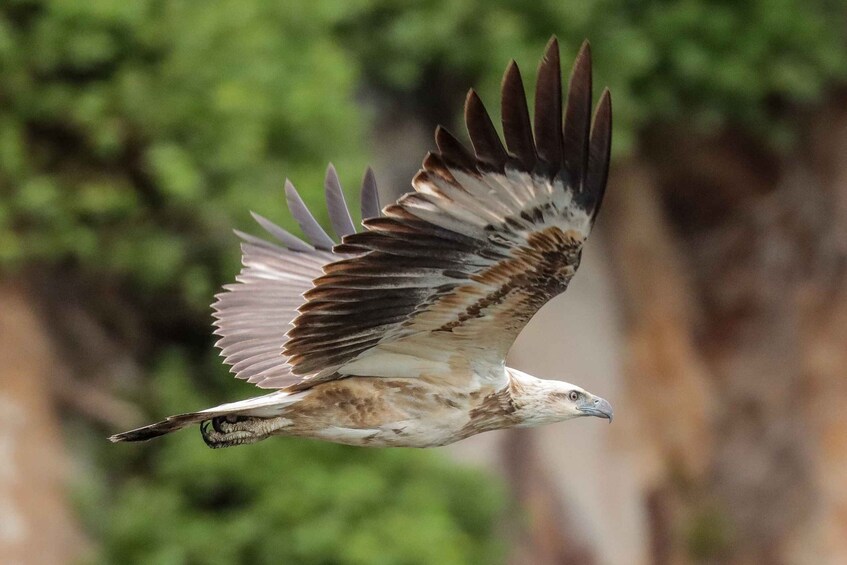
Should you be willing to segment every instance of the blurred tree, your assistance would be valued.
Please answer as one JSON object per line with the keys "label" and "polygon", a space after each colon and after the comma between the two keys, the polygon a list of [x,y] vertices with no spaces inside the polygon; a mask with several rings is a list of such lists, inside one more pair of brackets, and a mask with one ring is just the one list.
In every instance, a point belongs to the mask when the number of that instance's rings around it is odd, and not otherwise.
{"label": "blurred tree", "polygon": [[631,153],[637,134],[659,122],[693,125],[692,133],[711,134],[728,124],[739,125],[772,143],[786,145],[793,125],[780,110],[786,104],[819,102],[827,85],[846,76],[847,58],[844,48],[845,5],[827,0],[756,0],[741,3],[701,0],[634,2],[629,0],[539,1],[499,0],[482,3],[475,0],[427,0],[410,4],[395,0],[372,0],[367,10],[353,11],[341,21],[342,38],[360,54],[367,79],[402,93],[417,92],[421,100],[445,100],[450,111],[455,112],[455,97],[438,92],[444,85],[462,90],[472,83],[494,111],[501,76],[507,61],[514,58],[521,67],[526,85],[533,85],[538,54],[552,33],[559,37],[565,63],[571,59],[585,38],[591,39],[595,68],[595,86],[609,86],[615,95],[615,149],[621,156]]}

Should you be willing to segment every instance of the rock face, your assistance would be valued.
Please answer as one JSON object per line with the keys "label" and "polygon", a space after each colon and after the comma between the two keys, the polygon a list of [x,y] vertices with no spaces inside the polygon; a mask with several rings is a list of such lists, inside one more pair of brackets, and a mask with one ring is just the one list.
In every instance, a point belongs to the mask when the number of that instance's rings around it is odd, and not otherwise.
{"label": "rock face", "polygon": [[0,562],[11,564],[51,564],[72,563],[78,560],[84,545],[68,505],[65,481],[68,467],[59,430],[58,415],[53,408],[49,383],[54,357],[42,326],[34,314],[28,295],[13,283],[0,284],[0,411],[0,535]]}

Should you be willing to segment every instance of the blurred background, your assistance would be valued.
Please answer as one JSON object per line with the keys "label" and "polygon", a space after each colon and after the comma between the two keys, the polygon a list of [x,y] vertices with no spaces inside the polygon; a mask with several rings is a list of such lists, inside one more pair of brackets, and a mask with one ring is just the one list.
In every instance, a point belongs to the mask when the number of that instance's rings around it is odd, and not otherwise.
{"label": "blurred background", "polygon": [[[0,4],[0,563],[581,564],[847,564],[847,6],[843,0],[656,1],[606,0],[430,0],[266,1],[96,0],[3,0]],[[366,164],[374,165],[384,202],[407,190],[439,122],[458,132],[464,92],[474,85],[497,117],[497,87],[509,59],[517,59],[531,88],[543,46],[552,34],[559,36],[566,73],[583,38],[592,41],[596,87],[610,86],[615,110],[614,161],[605,206],[572,288],[541,311],[513,348],[510,365],[543,377],[569,380],[611,400],[617,411],[613,426],[590,418],[530,431],[493,432],[436,451],[361,449],[281,438],[245,448],[209,451],[194,430],[146,444],[110,445],[105,436],[159,417],[256,394],[254,387],[229,377],[211,344],[211,297],[240,267],[234,228],[259,233],[248,214],[252,209],[294,230],[283,205],[282,182],[288,176],[322,214],[322,174],[332,160],[353,202]]]}

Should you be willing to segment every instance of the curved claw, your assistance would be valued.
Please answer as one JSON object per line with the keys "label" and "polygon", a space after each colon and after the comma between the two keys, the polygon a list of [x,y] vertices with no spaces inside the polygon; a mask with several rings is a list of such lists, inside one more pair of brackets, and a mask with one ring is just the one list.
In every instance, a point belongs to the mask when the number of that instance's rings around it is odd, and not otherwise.
{"label": "curved claw", "polygon": [[209,430],[209,425],[212,420],[207,420],[200,423],[201,436],[208,447],[216,447],[215,442]]}

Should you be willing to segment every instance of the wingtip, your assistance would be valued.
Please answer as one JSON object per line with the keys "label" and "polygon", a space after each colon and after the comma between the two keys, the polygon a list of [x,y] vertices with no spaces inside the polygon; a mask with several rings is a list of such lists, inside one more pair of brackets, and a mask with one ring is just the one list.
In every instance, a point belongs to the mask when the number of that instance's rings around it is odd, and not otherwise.
{"label": "wingtip", "polygon": [[[271,227],[279,227],[265,217],[251,210],[250,214],[253,219],[265,229],[267,230]],[[236,231],[240,236],[244,233],[237,230]]]}
{"label": "wingtip", "polygon": [[341,189],[340,180],[338,176],[337,171],[333,164],[331,162],[327,167],[325,175],[324,184],[325,192],[336,191],[340,191]]}
{"label": "wingtip", "polygon": [[484,104],[475,89],[472,88],[468,90],[466,97],[464,109],[466,118],[470,115],[482,113],[487,114]]}
{"label": "wingtip", "polygon": [[[466,147],[445,127],[438,125],[435,132],[435,142],[441,157],[447,163],[458,168],[472,171],[476,169],[476,159]],[[468,114],[466,105],[466,122]]]}
{"label": "wingtip", "polygon": [[363,176],[361,188],[360,203],[360,210],[363,221],[369,218],[381,216],[378,188],[375,175],[372,167],[368,166]]}
{"label": "wingtip", "polygon": [[562,133],[562,76],[558,40],[554,35],[549,41],[543,57],[539,63],[535,94],[535,108],[534,125],[535,143],[539,158],[554,170],[558,170],[562,163],[563,140]]}
{"label": "wingtip", "polygon": [[504,72],[501,82],[501,96],[517,83],[523,90],[523,83],[519,67],[516,61],[511,59]]}
{"label": "wingtip", "polygon": [[594,115],[593,123],[596,123],[599,117],[607,119],[609,123],[607,127],[611,128],[612,110],[612,100],[611,93],[608,87],[604,87],[597,104]]}
{"label": "wingtip", "polygon": [[351,217],[339,178],[336,170],[331,162],[327,168],[324,183],[324,192],[329,218],[335,232],[339,239],[357,231]]}
{"label": "wingtip", "polygon": [[602,205],[604,193],[605,193],[611,156],[612,134],[612,116],[611,95],[608,88],[604,88],[594,113],[591,128],[589,146],[589,159],[586,183],[587,195],[594,199],[592,221],[596,218]]}
{"label": "wingtip", "polygon": [[577,70],[587,66],[587,70],[590,74],[591,70],[592,56],[589,40],[584,40],[579,50],[574,62],[572,74],[576,73]]}
{"label": "wingtip", "polygon": [[466,94],[465,101],[465,109],[467,109],[469,105],[481,102],[481,100],[478,95],[474,88],[469,88]]}
{"label": "wingtip", "polygon": [[547,73],[561,77],[561,73],[560,52],[558,40],[554,35],[548,42],[545,48],[544,53],[539,63],[538,72],[540,76]]}
{"label": "wingtip", "polygon": [[371,191],[373,191],[374,195],[377,195],[377,184],[375,172],[371,166],[367,166],[363,175],[362,188]]}
{"label": "wingtip", "polygon": [[473,167],[478,170],[480,166],[502,172],[509,158],[507,153],[486,109],[484,104],[475,89],[470,89],[467,94],[465,106],[465,121],[468,132],[478,163]]}
{"label": "wingtip", "polygon": [[[435,129],[435,135],[434,135],[437,148],[442,153],[458,141],[456,138],[447,128],[440,124],[438,124]],[[467,104],[467,97],[466,99],[466,106]]]}
{"label": "wingtip", "polygon": [[326,190],[330,189],[330,187],[334,188],[335,185],[340,186],[340,181],[334,164],[331,161],[327,166],[325,173],[325,177],[324,186]]}

